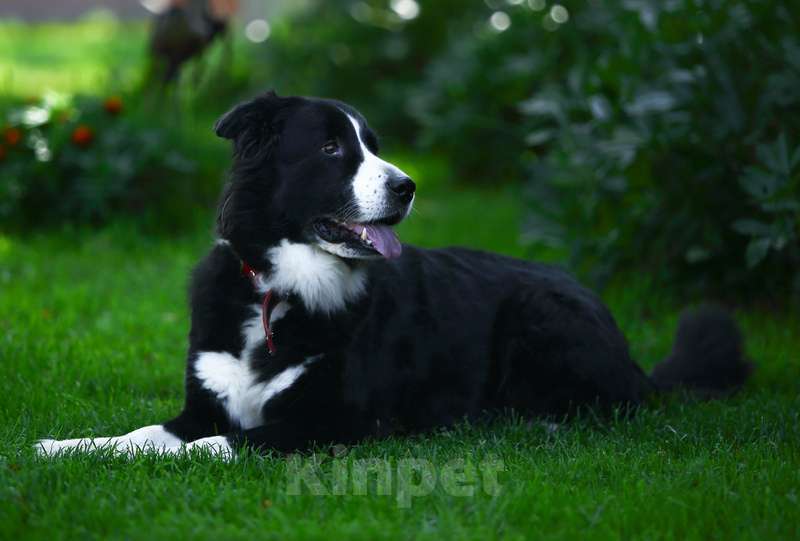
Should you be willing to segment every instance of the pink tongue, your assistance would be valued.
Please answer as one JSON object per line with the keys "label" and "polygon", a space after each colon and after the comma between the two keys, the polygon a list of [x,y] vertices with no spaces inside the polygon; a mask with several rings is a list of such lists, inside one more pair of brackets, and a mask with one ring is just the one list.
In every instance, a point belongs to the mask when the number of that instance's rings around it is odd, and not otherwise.
{"label": "pink tongue", "polygon": [[397,236],[391,227],[384,225],[367,225],[356,224],[346,226],[360,235],[365,228],[367,237],[372,243],[372,247],[386,258],[395,258],[400,256],[402,251],[402,247]]}
{"label": "pink tongue", "polygon": [[401,256],[402,248],[398,238],[391,227],[383,225],[366,225],[367,237],[371,240],[373,248],[386,258],[395,258]]}

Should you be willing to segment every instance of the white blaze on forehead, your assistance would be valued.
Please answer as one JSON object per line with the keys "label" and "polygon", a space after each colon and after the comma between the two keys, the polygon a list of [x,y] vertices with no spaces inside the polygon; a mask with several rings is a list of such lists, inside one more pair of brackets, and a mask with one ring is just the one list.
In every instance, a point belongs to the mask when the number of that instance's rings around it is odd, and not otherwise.
{"label": "white blaze on forehead", "polygon": [[385,211],[388,205],[387,198],[387,188],[386,183],[391,176],[407,176],[397,167],[373,154],[364,144],[360,125],[354,117],[348,114],[349,119],[353,126],[363,155],[363,160],[353,178],[353,190],[360,214],[356,221],[365,221],[377,220],[385,217]]}

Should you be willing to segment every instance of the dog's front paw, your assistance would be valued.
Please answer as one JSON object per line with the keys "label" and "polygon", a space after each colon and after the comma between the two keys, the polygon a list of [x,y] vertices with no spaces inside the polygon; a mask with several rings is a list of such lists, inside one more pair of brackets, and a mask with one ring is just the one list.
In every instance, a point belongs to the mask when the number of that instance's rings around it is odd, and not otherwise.
{"label": "dog's front paw", "polygon": [[39,456],[52,457],[69,450],[88,452],[109,447],[113,448],[114,445],[110,438],[77,438],[75,439],[58,440],[52,439],[42,439],[37,441],[34,445],[34,449]]}
{"label": "dog's front paw", "polygon": [[213,436],[199,439],[186,444],[185,449],[188,452],[195,450],[201,450],[209,453],[226,461],[233,460],[235,453],[233,448],[225,436]]}
{"label": "dog's front paw", "polygon": [[49,457],[54,456],[66,449],[72,448],[74,446],[67,445],[62,441],[51,439],[41,439],[33,444],[34,450],[38,456]]}

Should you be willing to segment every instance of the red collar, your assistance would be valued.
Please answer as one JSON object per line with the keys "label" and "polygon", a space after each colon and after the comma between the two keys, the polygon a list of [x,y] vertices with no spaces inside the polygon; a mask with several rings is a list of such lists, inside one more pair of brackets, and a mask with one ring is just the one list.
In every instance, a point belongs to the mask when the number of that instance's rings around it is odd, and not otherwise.
{"label": "red collar", "polygon": [[[278,303],[272,303],[273,295],[272,289],[268,289],[264,295],[262,302],[262,323],[264,328],[268,350],[271,356],[276,354],[276,349],[273,338],[273,333],[270,326],[270,318],[273,310]],[[256,290],[259,291],[259,274],[250,265],[242,260],[241,271],[243,275],[250,278]]]}

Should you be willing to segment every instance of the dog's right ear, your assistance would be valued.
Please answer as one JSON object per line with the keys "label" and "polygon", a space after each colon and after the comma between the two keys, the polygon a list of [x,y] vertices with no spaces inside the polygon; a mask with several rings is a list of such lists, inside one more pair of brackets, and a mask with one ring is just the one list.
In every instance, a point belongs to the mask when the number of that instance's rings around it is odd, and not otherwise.
{"label": "dog's right ear", "polygon": [[274,135],[275,129],[274,122],[276,114],[283,106],[286,100],[278,96],[274,91],[271,90],[251,100],[238,105],[218,119],[213,127],[217,136],[234,141],[234,153],[241,156],[250,154],[253,149],[266,145]]}

